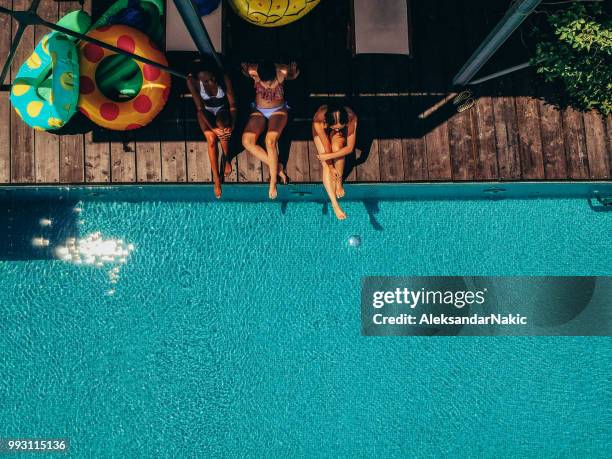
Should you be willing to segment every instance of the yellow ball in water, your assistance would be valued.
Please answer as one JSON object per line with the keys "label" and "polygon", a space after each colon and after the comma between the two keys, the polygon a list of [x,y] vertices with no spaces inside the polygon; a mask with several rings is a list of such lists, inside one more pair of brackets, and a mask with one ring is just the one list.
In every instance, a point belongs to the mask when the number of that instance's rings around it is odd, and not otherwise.
{"label": "yellow ball in water", "polygon": [[253,24],[264,27],[277,27],[286,25],[300,19],[312,10],[321,0],[230,0],[230,3],[237,14],[247,21]]}

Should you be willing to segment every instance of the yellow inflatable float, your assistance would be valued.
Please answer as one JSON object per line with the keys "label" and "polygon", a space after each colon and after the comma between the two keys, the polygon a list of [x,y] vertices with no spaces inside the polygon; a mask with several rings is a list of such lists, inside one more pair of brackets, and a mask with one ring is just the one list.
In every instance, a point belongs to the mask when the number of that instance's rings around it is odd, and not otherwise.
{"label": "yellow inflatable float", "polygon": [[247,21],[255,25],[265,27],[277,27],[289,24],[303,17],[307,14],[319,4],[320,0],[228,0],[237,14]]}

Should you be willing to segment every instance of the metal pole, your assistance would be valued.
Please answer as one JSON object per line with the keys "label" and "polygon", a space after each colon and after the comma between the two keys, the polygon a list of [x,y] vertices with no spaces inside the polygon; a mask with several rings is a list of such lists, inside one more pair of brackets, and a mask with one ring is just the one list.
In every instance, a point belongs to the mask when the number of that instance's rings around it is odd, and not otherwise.
{"label": "metal pole", "polygon": [[472,85],[477,85],[493,79],[498,78],[529,67],[531,66],[531,62],[526,62],[494,73],[472,81],[467,84]]}
{"label": "metal pole", "polygon": [[222,64],[205,27],[196,9],[191,0],[173,0],[179,13],[193,40],[197,48],[201,55],[206,55],[212,57],[218,66],[221,68]]}
{"label": "metal pole", "polygon": [[476,74],[505,42],[542,1],[543,0],[517,0],[503,18],[496,26],[453,79],[453,84],[457,86],[464,86],[468,84]]}
{"label": "metal pole", "polygon": [[[0,85],[4,85],[5,78],[9,71],[11,65],[24,32],[28,24],[19,23],[19,26],[11,44],[11,48],[9,54],[6,59],[5,64],[0,75]],[[42,0],[33,0],[30,5],[27,11],[33,15],[36,15],[37,10],[41,1]],[[5,8],[1,9],[7,11],[0,11],[1,12],[7,12],[11,15],[11,11]]]}

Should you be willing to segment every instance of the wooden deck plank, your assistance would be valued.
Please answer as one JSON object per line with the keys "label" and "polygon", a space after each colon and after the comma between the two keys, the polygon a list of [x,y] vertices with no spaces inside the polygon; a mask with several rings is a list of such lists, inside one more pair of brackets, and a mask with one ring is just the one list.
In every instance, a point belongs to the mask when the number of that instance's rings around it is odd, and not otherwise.
{"label": "wooden deck plank", "polygon": [[400,182],[404,179],[403,148],[401,137],[401,120],[399,98],[400,76],[397,72],[400,62],[408,58],[401,56],[393,56],[397,62],[393,65],[384,65],[384,62],[380,62],[379,84],[378,97],[380,103],[376,104],[378,108],[377,121],[377,131],[381,137],[379,144],[380,172],[381,182]]}
{"label": "wooden deck plank", "polygon": [[[261,161],[245,150],[240,153],[240,160],[238,166],[238,182],[251,183],[260,183],[264,181],[263,170],[264,167]],[[263,137],[266,134],[262,134]],[[261,138],[260,143],[261,145]]]}
{"label": "wooden deck plank", "polygon": [[93,133],[90,132],[85,135],[84,143],[85,141],[85,166],[85,181],[88,183],[109,183],[111,178],[110,167],[110,142],[93,142]]}
{"label": "wooden deck plank", "polygon": [[[187,181],[186,143],[183,141],[169,140],[169,127],[163,127],[161,135],[161,152],[162,174],[162,182],[178,183]],[[177,81],[173,79],[174,88],[167,104],[165,110],[171,110],[173,114],[171,118],[176,120],[178,126],[171,126],[179,131],[185,132],[184,116],[183,109],[184,105],[180,99],[182,97],[176,89]]]}
{"label": "wooden deck plank", "polygon": [[564,110],[562,116],[564,128],[564,142],[566,146],[567,166],[569,178],[583,180],[589,178],[589,168],[586,144],[586,135],[584,127],[584,121],[582,113],[570,107]]}
{"label": "wooden deck plank", "polygon": [[[421,80],[423,76],[420,70],[423,66],[426,54],[416,51],[412,59],[402,59],[398,68],[399,77],[399,90],[406,94],[414,94],[414,96],[401,96],[399,103],[399,115],[401,129],[404,176],[404,181],[426,181],[428,177],[428,172],[425,139],[424,137],[425,131],[423,120],[418,117],[425,109],[426,97],[415,95],[422,93],[423,81]],[[421,8],[412,11],[412,23],[415,30],[426,20],[420,16]]]}
{"label": "wooden deck plank", "polygon": [[[188,172],[187,181],[197,183],[210,183],[212,180],[211,162],[208,154],[208,145],[200,128],[195,122],[197,114],[191,97],[186,97],[184,111],[185,109],[185,118],[189,120],[186,124],[186,139],[199,139],[197,140],[186,140],[187,170]],[[219,152],[221,151],[218,144]]]}
{"label": "wooden deck plank", "polygon": [[[61,135],[59,140],[60,162],[60,182],[65,183],[80,183],[85,181],[84,173],[85,169],[84,164],[85,158],[84,143],[84,136],[81,134],[75,134],[67,135]],[[61,17],[69,12],[77,10],[81,8],[80,2],[76,1],[62,1],[59,5],[59,16]]]}
{"label": "wooden deck plank", "polygon": [[355,58],[353,62],[354,89],[356,94],[355,105],[355,110],[360,116],[359,126],[361,135],[358,139],[357,146],[357,167],[356,176],[358,182],[377,182],[381,180],[380,167],[380,153],[377,126],[378,111],[379,107],[371,102],[371,97],[364,95],[376,92],[376,78],[373,72],[367,72],[356,70],[372,68],[374,56],[366,55],[360,55]]}
{"label": "wooden deck plank", "polygon": [[[476,100],[474,118],[477,147],[477,154],[475,168],[475,181],[496,180],[499,176],[499,168],[497,150],[496,125],[493,94],[495,94],[495,81],[478,86],[474,91]],[[469,43],[467,47],[470,53],[477,49],[484,36],[481,29],[492,30],[499,18],[495,17],[485,8],[466,9],[462,15],[464,26],[468,32],[466,36]],[[474,23],[483,24],[482,28],[473,27]]]}
{"label": "wooden deck plank", "polygon": [[[35,181],[35,156],[34,133],[33,129],[26,125],[15,112],[11,109],[11,181],[17,183],[31,183]],[[34,50],[34,31],[33,27],[27,27],[23,35],[12,66],[12,75],[15,75],[22,63],[26,61]],[[13,8],[16,10],[24,10],[28,8],[30,2],[26,0],[13,0]],[[13,36],[17,29],[17,24],[14,20],[13,25]]]}
{"label": "wooden deck plank", "polygon": [[498,176],[498,169],[497,146],[495,134],[495,123],[493,99],[489,96],[482,96],[477,98],[477,103],[475,109],[475,115],[477,130],[478,151],[475,168],[475,180],[495,180]]}
{"label": "wooden deck plank", "polygon": [[[541,179],[544,178],[544,167],[542,143],[540,123],[539,103],[536,99],[529,96],[516,96],[515,101],[517,114],[519,147],[522,178],[529,180]],[[526,92],[524,86],[522,93]]]}
{"label": "wooden deck plank", "polygon": [[477,154],[475,150],[476,146],[474,142],[472,116],[473,108],[464,112],[455,114],[448,122],[450,153],[451,157],[452,175],[453,180],[462,181],[474,180],[475,174],[475,158]]}
{"label": "wooden deck plank", "polygon": [[[452,169],[450,151],[450,144],[448,128],[448,123],[437,119],[440,113],[437,109],[425,119],[428,127],[425,139],[429,179],[433,181],[446,181],[452,179]],[[451,81],[445,78],[447,64],[437,56],[444,55],[444,40],[440,39],[438,27],[427,27],[421,32],[426,43],[431,43],[427,50],[422,52],[427,52],[427,66],[418,70],[422,73],[419,81],[426,82],[429,90],[445,93],[449,92]],[[445,7],[439,1],[433,2],[426,18],[428,22],[435,19],[437,11],[441,11]],[[445,98],[444,96],[439,96],[429,102],[438,103]],[[425,109],[431,110],[433,104]]]}
{"label": "wooden deck plank", "polygon": [[[92,132],[89,132],[84,135],[84,178],[86,183],[107,183],[111,181],[110,164],[110,144],[108,141],[104,142],[94,142]],[[84,12],[91,14],[92,10],[92,0],[85,0],[83,7]]]}
{"label": "wooden deck plank", "polygon": [[[290,116],[289,123],[284,134],[285,138],[281,145],[288,145],[288,151],[286,157],[286,166],[287,174],[292,182],[310,182],[310,172],[308,146],[308,140],[311,135],[311,128],[303,109],[308,104],[308,89],[306,83],[307,75],[309,70],[305,68],[304,61],[298,63],[301,68],[301,75],[295,80],[288,83],[286,94],[288,98],[288,103],[297,107],[296,111],[290,112]],[[307,29],[308,21],[299,21],[300,35],[307,33]],[[288,53],[290,49],[290,43],[281,42],[281,49],[283,54]],[[296,47],[296,42],[292,44]]]}
{"label": "wooden deck plank", "polygon": [[[0,183],[9,183],[10,179],[11,161],[10,157],[11,149],[11,132],[9,128],[10,124],[12,108],[9,101],[9,91],[0,93],[0,132]],[[0,65],[4,66],[5,61],[9,51],[12,34],[12,21],[8,15],[0,15]],[[0,0],[0,6],[10,8],[12,5],[12,0]],[[0,84],[9,84],[11,75],[7,75],[7,82],[0,82]]]}
{"label": "wooden deck plank", "polygon": [[210,183],[212,179],[211,163],[208,154],[208,147],[206,142],[198,141],[186,142],[187,154],[187,159],[188,181],[196,183]]}
{"label": "wooden deck plank", "polygon": [[594,111],[583,113],[584,119],[584,123],[586,138],[586,143],[589,167],[590,179],[605,179],[610,178],[610,170],[609,159],[607,151],[606,128],[606,122],[600,114]]}
{"label": "wooden deck plank", "polygon": [[130,140],[130,134],[126,133],[126,140],[123,142],[111,142],[110,146],[111,166],[111,181],[117,183],[130,183],[136,181],[136,145],[134,141]]}
{"label": "wooden deck plank", "polygon": [[521,171],[518,134],[518,125],[514,98],[505,94],[510,91],[509,83],[503,80],[498,83],[498,95],[494,98],[493,102],[495,125],[495,134],[497,145],[497,154],[499,175],[499,179],[504,180],[516,180],[521,178]]}
{"label": "wooden deck plank", "polygon": [[136,182],[149,182],[156,183],[161,182],[162,178],[161,171],[161,145],[159,141],[150,141],[146,142],[136,142]]}
{"label": "wooden deck plank", "polygon": [[[475,131],[476,123],[474,119],[475,115],[474,107],[460,112],[453,103],[452,108],[453,113],[448,120],[449,142],[452,173],[453,180],[464,181],[473,180],[475,176],[475,166],[478,146]],[[466,23],[466,10],[457,2],[450,2],[446,9],[446,13],[457,20],[447,21],[448,25],[445,29],[445,37],[456,37],[462,34],[471,35],[471,28]],[[467,49],[468,38],[461,40],[446,39],[445,45],[452,59],[444,60],[447,64],[445,71],[446,75],[451,75],[465,63],[465,56],[469,56],[471,51]]]}
{"label": "wooden deck plank", "polygon": [[185,182],[187,173],[186,168],[186,147],[185,142],[173,141],[162,141],[161,146],[162,168],[162,181],[172,183]]}
{"label": "wooden deck plank", "polygon": [[539,107],[542,138],[542,142],[545,179],[560,180],[567,178],[567,163],[565,143],[563,134],[562,115],[560,110],[556,107],[539,99]]}
{"label": "wooden deck plank", "polygon": [[[60,176],[60,163],[59,138],[54,132],[34,131],[35,158],[35,174],[37,183],[55,183],[59,182]],[[50,22],[57,22],[59,11],[58,4],[52,0],[43,0],[38,9],[38,14],[44,19]],[[36,25],[35,30],[35,43],[37,44],[50,29]]]}

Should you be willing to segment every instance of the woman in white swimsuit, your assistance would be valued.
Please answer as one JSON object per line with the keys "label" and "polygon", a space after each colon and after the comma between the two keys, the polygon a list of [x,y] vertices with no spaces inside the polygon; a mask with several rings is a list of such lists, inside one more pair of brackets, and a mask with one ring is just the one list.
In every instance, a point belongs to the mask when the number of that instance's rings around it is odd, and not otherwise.
{"label": "woman in white swimsuit", "polygon": [[187,85],[197,110],[197,119],[207,141],[208,149],[214,184],[214,193],[217,198],[221,198],[221,180],[218,168],[218,156],[217,141],[221,143],[224,167],[224,176],[228,176],[232,171],[232,167],[228,157],[230,137],[234,129],[237,112],[232,82],[227,74],[222,74],[212,63],[201,63],[197,69],[195,79],[192,73],[188,75]]}
{"label": "woman in white swimsuit", "polygon": [[[288,113],[284,93],[284,82],[298,77],[299,71],[296,64],[285,65],[275,64],[271,62],[265,62],[260,64],[242,64],[243,73],[253,79],[256,93],[255,102],[252,106],[253,110],[245,127],[242,139],[244,148],[268,166],[270,170],[270,180],[269,195],[270,199],[277,199],[277,181],[279,176],[285,185],[288,180],[282,164],[279,164],[278,141],[287,123]],[[265,149],[258,145],[259,136],[266,130],[265,143]]]}

